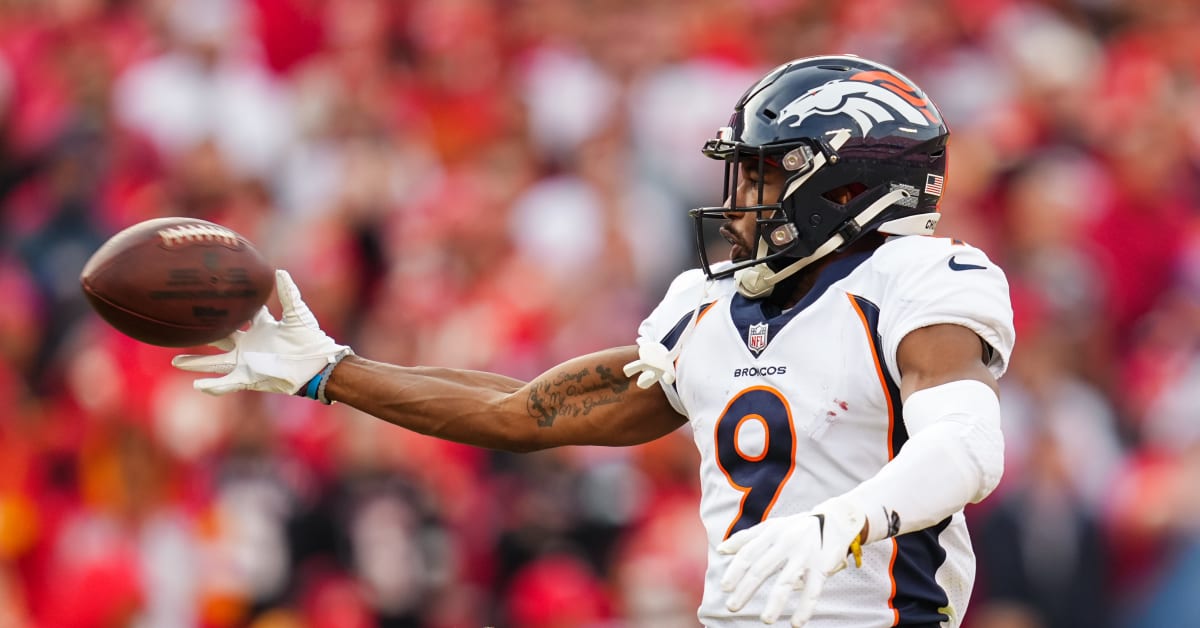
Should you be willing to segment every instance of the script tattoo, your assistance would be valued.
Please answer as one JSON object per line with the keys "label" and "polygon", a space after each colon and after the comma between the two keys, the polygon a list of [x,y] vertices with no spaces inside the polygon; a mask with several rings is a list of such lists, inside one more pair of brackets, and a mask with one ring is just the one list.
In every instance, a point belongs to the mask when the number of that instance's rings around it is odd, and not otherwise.
{"label": "script tattoo", "polygon": [[560,373],[547,381],[534,383],[527,404],[527,409],[530,416],[536,419],[540,427],[551,427],[559,416],[586,416],[597,407],[618,403],[629,386],[630,380],[617,374],[612,369],[598,364],[593,370],[586,367],[577,371]]}

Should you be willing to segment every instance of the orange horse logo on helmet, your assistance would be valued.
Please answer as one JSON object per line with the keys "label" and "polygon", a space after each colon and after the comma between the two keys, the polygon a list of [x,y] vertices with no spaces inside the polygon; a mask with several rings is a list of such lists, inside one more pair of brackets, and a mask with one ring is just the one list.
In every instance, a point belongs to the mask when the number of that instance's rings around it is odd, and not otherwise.
{"label": "orange horse logo on helmet", "polygon": [[931,103],[906,81],[888,72],[874,70],[860,72],[846,79],[837,79],[812,89],[783,108],[780,113],[780,119],[791,126],[798,126],[812,116],[846,115],[855,121],[862,135],[866,136],[876,124],[900,120],[917,127],[926,127],[940,125],[942,120]]}

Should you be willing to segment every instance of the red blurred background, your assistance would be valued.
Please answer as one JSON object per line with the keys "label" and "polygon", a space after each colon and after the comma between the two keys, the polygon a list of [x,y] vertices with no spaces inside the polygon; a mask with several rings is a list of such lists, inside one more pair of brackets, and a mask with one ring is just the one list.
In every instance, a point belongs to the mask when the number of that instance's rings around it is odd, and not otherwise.
{"label": "red blurred background", "polygon": [[973,628],[1200,627],[1200,325],[1200,6],[1188,0],[842,0],[117,0],[0,0],[0,393],[9,401],[0,408],[0,626],[306,627],[359,626],[694,626],[706,550],[696,509],[696,457],[686,429],[645,447],[617,450],[581,448],[514,457],[412,435],[345,408],[265,395],[203,396],[167,364],[172,353],[124,339],[88,312],[76,280],[85,259],[106,237],[137,221],[167,214],[196,216],[228,225],[252,239],[275,265],[291,270],[327,331],[373,359],[493,370],[522,378],[578,353],[629,342],[673,275],[695,262],[686,209],[719,201],[718,167],[698,152],[748,84],[772,65],[802,55],[851,52],[891,64],[926,88],[952,126],[952,161],[940,231],[982,247],[1010,273],[1019,339],[1009,375],[1002,381],[1008,464],[1002,488],[969,514],[981,568],[967,625]]}

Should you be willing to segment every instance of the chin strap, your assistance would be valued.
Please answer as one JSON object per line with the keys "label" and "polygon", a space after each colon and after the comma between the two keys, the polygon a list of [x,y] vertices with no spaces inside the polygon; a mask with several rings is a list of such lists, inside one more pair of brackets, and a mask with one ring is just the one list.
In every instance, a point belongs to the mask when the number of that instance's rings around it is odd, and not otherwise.
{"label": "chin strap", "polygon": [[[794,262],[777,272],[764,263],[740,270],[735,275],[738,291],[747,298],[756,299],[770,295],[775,285],[798,272],[812,263],[834,251],[845,243],[845,238],[838,232],[820,246],[811,254]],[[859,229],[868,223],[889,206],[911,195],[907,190],[897,188],[882,196],[852,219],[848,226]],[[764,238],[760,238],[757,255],[763,258],[768,252],[768,246]]]}

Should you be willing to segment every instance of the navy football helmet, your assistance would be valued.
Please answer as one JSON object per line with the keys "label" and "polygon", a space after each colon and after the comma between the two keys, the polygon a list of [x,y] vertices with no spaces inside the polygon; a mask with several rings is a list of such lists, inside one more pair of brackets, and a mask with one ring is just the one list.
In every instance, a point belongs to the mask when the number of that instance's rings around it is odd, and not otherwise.
{"label": "navy football helmet", "polygon": [[[702,266],[712,279],[736,275],[741,293],[753,299],[770,294],[774,285],[820,258],[844,248],[872,230],[889,234],[932,234],[939,216],[937,208],[944,184],[948,130],[934,104],[916,85],[890,67],[853,56],[822,56],[795,60],[771,70],[739,99],[729,124],[703,146],[705,155],[726,162],[723,197],[731,207],[703,207],[692,210]],[[709,263],[704,230],[705,219],[724,219],[727,212],[753,212],[757,214],[757,251],[752,259],[714,265]],[[758,205],[736,206],[739,166],[742,162],[764,168],[764,163],[784,169],[786,180],[780,198],[764,199],[760,169]],[[842,188],[856,192],[846,204],[839,204],[829,193]]]}

